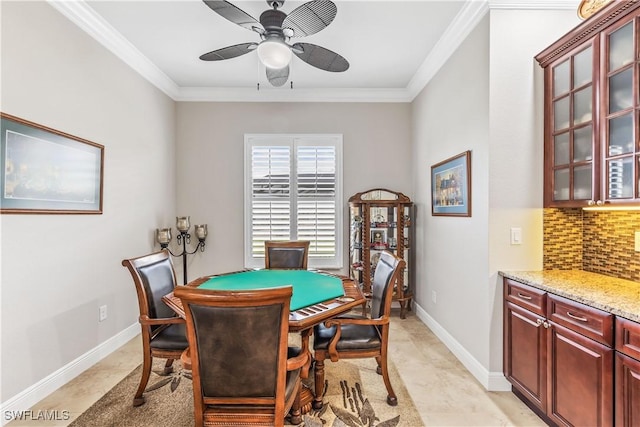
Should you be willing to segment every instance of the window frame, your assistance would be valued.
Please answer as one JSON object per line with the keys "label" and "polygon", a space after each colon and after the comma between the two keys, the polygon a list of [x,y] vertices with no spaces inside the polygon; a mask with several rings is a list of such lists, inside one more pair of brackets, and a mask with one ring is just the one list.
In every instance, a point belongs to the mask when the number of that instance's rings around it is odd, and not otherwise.
{"label": "window frame", "polygon": [[312,268],[338,270],[343,268],[343,246],[344,242],[343,231],[344,218],[343,193],[343,134],[244,134],[244,194],[243,198],[244,212],[244,268],[264,268],[264,257],[255,257],[252,253],[253,244],[252,215],[252,147],[257,146],[290,146],[290,162],[291,192],[290,197],[291,213],[292,239],[296,239],[297,207],[298,202],[297,185],[297,146],[335,146],[335,232],[336,250],[335,257],[320,259],[315,258],[310,254],[308,261],[308,268]]}

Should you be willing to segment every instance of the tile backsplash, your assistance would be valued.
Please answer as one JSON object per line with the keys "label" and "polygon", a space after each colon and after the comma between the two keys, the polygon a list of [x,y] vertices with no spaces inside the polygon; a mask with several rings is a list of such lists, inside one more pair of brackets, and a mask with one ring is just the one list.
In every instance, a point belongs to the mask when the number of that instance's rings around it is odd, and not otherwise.
{"label": "tile backsplash", "polygon": [[640,282],[640,252],[634,252],[634,232],[640,230],[640,211],[584,211],[578,208],[544,208],[543,235],[544,239],[543,266],[545,270],[557,269],[564,270],[577,269]]}

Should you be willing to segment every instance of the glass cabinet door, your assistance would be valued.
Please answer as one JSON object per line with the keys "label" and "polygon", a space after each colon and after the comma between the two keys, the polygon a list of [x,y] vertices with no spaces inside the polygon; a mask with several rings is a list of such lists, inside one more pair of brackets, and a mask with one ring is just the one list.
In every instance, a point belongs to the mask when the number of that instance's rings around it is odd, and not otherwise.
{"label": "glass cabinet door", "polygon": [[640,73],[638,64],[639,54],[639,42],[636,27],[638,19],[634,19],[614,29],[605,34],[606,72],[604,85],[607,107],[605,112],[606,120],[604,132],[604,157],[603,168],[604,192],[603,197],[610,201],[634,199],[638,197],[637,170],[638,158],[640,154],[638,148],[638,133],[639,83]]}
{"label": "glass cabinet door", "polygon": [[594,64],[593,47],[590,45],[551,68],[552,78],[552,99],[553,121],[551,138],[553,161],[552,188],[554,202],[567,202],[593,199],[593,184],[594,132],[593,133],[594,107],[593,68]]}

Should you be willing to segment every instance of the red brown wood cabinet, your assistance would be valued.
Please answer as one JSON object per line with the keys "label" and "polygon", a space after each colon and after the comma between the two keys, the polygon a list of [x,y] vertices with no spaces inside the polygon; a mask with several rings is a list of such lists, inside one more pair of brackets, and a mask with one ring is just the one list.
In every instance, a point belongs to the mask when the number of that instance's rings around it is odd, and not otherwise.
{"label": "red brown wood cabinet", "polygon": [[613,375],[613,362],[614,358],[613,339],[614,315],[565,298],[560,297],[521,283],[505,278],[504,283],[505,306],[504,313],[504,374],[511,383],[515,394],[548,423],[560,426],[614,426]]}
{"label": "red brown wood cabinet", "polygon": [[544,207],[575,207],[634,204],[640,200],[640,139],[639,135],[640,111],[640,1],[619,0],[611,2],[535,57],[544,70],[545,80]]}
{"label": "red brown wood cabinet", "polygon": [[616,321],[616,349],[615,372],[615,418],[617,427],[630,427],[640,425],[640,324],[617,316]]}

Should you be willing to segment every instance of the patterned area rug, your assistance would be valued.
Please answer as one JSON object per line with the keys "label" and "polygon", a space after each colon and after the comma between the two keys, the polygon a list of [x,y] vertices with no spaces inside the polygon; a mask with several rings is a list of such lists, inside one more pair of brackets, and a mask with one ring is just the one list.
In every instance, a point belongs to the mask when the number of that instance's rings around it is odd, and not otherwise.
{"label": "patterned area rug", "polygon": [[[307,427],[372,427],[376,426],[385,427],[400,426],[415,427],[424,425],[394,366],[390,365],[390,378],[398,399],[398,406],[392,407],[386,404],[386,391],[381,376],[376,374],[376,361],[372,358],[359,360],[343,360],[333,363],[327,360],[325,364],[325,379],[328,384],[324,398],[324,407],[318,411],[312,411],[305,415],[302,426]],[[190,372],[180,371],[165,377],[152,373],[149,387],[158,386],[158,388],[145,392],[146,403],[140,407],[134,408],[131,403],[140,378],[141,366],[137,368],[72,423],[71,427],[185,427],[193,425],[193,406],[192,383],[189,377]],[[313,372],[310,372],[310,377],[305,383],[313,388]],[[158,361],[157,368],[160,369],[162,361]]]}

